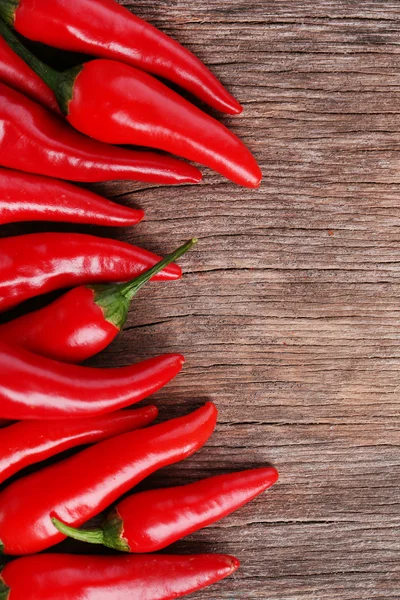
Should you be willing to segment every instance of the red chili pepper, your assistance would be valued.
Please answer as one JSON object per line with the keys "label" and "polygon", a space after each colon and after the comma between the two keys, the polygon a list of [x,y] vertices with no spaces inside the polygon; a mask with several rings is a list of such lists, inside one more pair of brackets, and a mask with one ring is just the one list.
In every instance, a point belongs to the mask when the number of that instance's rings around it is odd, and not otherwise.
{"label": "red chili pepper", "polygon": [[158,551],[188,535],[225,517],[256,497],[274,484],[278,478],[278,472],[270,467],[214,477],[184,486],[141,492],[121,501],[107,517],[101,529],[81,530],[69,526],[55,518],[51,519],[60,532],[77,540],[106,546],[118,550],[135,553],[148,553]]}
{"label": "red chili pepper", "polygon": [[0,417],[12,420],[35,419],[65,419],[86,417],[108,413],[138,402],[157,391],[174,378],[181,370],[185,360],[180,354],[164,354],[130,366],[107,369],[101,369],[67,364],[42,357],[20,348],[6,344],[0,341]]}
{"label": "red chili pepper", "polygon": [[80,223],[109,226],[128,226],[140,222],[144,216],[144,211],[121,206],[103,198],[92,192],[56,179],[0,168],[0,224],[30,221],[44,221]]}
{"label": "red chili pepper", "polygon": [[53,92],[34,71],[30,69],[26,63],[11,49],[4,39],[0,38],[0,81],[15,89],[54,112],[61,114],[57,101]]}
{"label": "red chili pepper", "polygon": [[51,421],[22,421],[9,426],[0,432],[0,444],[2,451],[0,458],[0,484],[27,466],[37,463],[71,448],[84,444],[92,444],[126,432],[141,428],[151,423],[159,415],[156,406],[148,406],[140,409],[119,411],[108,415],[82,419]]}
{"label": "red chili pepper", "polygon": [[76,363],[82,362],[100,352],[112,342],[125,324],[130,304],[133,298],[144,284],[156,274],[181,256],[195,244],[197,240],[192,239],[147,271],[126,284],[91,286],[81,286],[66,293],[50,304],[41,309],[24,315],[0,326],[0,340],[17,345],[37,354],[65,362]]}
{"label": "red chili pepper", "polygon": [[2,133],[0,141],[0,165],[22,171],[40,174],[67,180],[87,182],[93,182],[115,180],[134,180],[164,184],[198,183],[201,179],[201,173],[195,167],[175,159],[154,153],[122,149],[92,140],[78,133],[61,119],[21,94],[3,84],[0,84],[0,129]]}
{"label": "red chili pepper", "polygon": [[4,567],[0,575],[0,600],[110,600],[172,600],[205,588],[231,575],[239,568],[240,564],[235,557],[224,555],[204,555],[170,556],[166,555],[144,556],[82,556],[62,554],[44,554],[20,558],[9,563]]}
{"label": "red chili pepper", "polygon": [[1,0],[0,15],[20,33],[29,39],[66,50],[86,53],[90,55],[116,59],[176,83],[217,109],[232,114],[239,114],[243,109],[199,59],[175,41],[145,21],[139,18],[112,0]]}
{"label": "red chili pepper", "polygon": [[211,402],[207,404],[189,415],[141,430],[124,434],[102,442],[82,451],[74,456],[14,482],[0,493],[0,551],[10,555],[29,554],[42,551],[65,538],[50,521],[52,516],[77,528],[91,518],[102,511],[146,477],[158,469],[185,459],[201,448],[211,435],[216,425],[217,409]]}
{"label": "red chili pepper", "polygon": [[[120,241],[83,234],[69,233],[36,233],[0,239],[0,311],[3,311],[39,294],[43,294],[58,289],[86,283],[113,281],[126,281],[146,270],[159,261],[160,257],[143,249]],[[176,264],[172,264],[161,273],[155,276],[154,280],[174,280],[181,277],[182,271]]]}
{"label": "red chili pepper", "polygon": [[102,142],[113,144],[130,144],[160,149],[208,166],[238,184],[253,188],[259,186],[262,176],[259,166],[250,152],[242,142],[222,124],[199,109],[150,75],[132,67],[112,60],[100,59],[91,61],[62,73],[48,67],[27,50],[4,23],[0,23],[0,32],[10,45],[48,85],[55,93],[61,109],[70,123],[80,132]]}

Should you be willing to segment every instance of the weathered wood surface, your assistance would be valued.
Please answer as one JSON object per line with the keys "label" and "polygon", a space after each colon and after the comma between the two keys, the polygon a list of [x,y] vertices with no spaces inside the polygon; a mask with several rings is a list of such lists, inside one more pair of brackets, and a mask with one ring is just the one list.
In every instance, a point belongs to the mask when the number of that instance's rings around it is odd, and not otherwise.
{"label": "weathered wood surface", "polygon": [[163,418],[187,412],[209,398],[217,403],[221,417],[215,436],[197,456],[152,478],[148,484],[186,481],[226,471],[272,463],[281,471],[281,481],[273,490],[232,517],[176,545],[173,551],[219,551],[238,555],[243,567],[232,579],[192,597],[196,600],[386,600],[400,597],[400,438],[399,417],[400,369],[400,4],[395,0],[357,1],[227,0],[135,0],[134,11],[172,35],[196,52],[244,103],[244,116],[224,119],[247,142],[262,165],[266,177],[260,191],[245,191],[206,171],[203,185],[197,187],[161,188],[117,183],[97,187],[124,202],[147,209],[146,222],[118,236],[164,254],[192,235],[200,237],[199,247],[181,261],[186,275],[182,282],[149,286],[139,295],[123,336],[94,363],[102,366],[121,365],[161,352],[181,351],[188,359],[183,374],[157,396]]}
{"label": "weathered wood surface", "polygon": [[386,600],[400,597],[400,438],[399,415],[400,375],[400,5],[396,0],[358,1],[225,0],[161,1],[135,0],[134,10],[194,50],[244,103],[245,111],[242,117],[223,119],[248,142],[263,167],[266,179],[258,192],[242,190],[207,171],[201,187],[143,189],[124,184],[106,186],[108,193],[147,209],[147,221],[122,236],[163,254],[194,234],[200,237],[200,246],[182,261],[186,275],[183,282],[150,286],[139,296],[125,333],[96,363],[104,365],[122,364],[157,352],[182,351],[188,360],[183,374],[158,396],[162,417],[183,413],[210,397],[220,408],[220,422],[214,437],[199,455],[153,478],[152,482],[181,481],[271,462],[280,470],[281,480],[275,489],[227,520],[176,545],[176,551],[220,551],[238,555],[243,567],[233,578],[192,598],[216,600]]}

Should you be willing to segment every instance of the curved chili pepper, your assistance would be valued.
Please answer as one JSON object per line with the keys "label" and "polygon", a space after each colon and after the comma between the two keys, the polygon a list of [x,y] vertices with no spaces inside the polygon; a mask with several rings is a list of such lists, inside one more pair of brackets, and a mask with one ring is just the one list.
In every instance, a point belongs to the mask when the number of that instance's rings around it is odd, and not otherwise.
{"label": "curved chili pepper", "polygon": [[0,23],[0,32],[10,45],[46,83],[55,93],[61,109],[69,122],[77,130],[99,141],[114,144],[130,144],[160,149],[208,166],[238,184],[253,188],[259,186],[262,176],[259,166],[250,152],[242,142],[222,124],[199,109],[150,75],[123,63],[105,59],[93,60],[63,73],[58,72],[43,63],[27,50],[4,23]]}
{"label": "curved chili pepper", "polygon": [[[36,233],[0,239],[0,311],[3,311],[37,295],[79,284],[112,281],[126,281],[146,270],[159,261],[160,257],[141,248],[120,241],[83,234],[69,233]],[[172,264],[161,273],[155,276],[154,280],[175,280],[182,276],[182,271],[176,264]]]}
{"label": "curved chili pepper", "polygon": [[37,463],[71,448],[84,444],[92,444],[126,432],[141,428],[151,423],[158,416],[158,410],[154,405],[135,410],[125,410],[90,418],[82,419],[51,421],[22,421],[9,426],[0,432],[0,446],[2,450],[0,457],[0,484],[27,466]]}
{"label": "curved chili pepper", "polygon": [[44,82],[10,47],[2,37],[0,40],[0,81],[15,89],[54,112],[61,114],[57,101],[53,92]]}
{"label": "curved chili pepper", "polygon": [[183,486],[142,492],[122,500],[108,516],[100,529],[84,530],[74,529],[54,518],[52,522],[61,533],[77,540],[106,546],[118,550],[135,553],[148,553],[158,551],[188,535],[225,517],[256,497],[274,484],[278,478],[278,472],[272,467],[218,476]]}
{"label": "curved chili pepper", "polygon": [[12,420],[33,419],[70,419],[105,414],[138,402],[157,391],[174,378],[181,370],[185,360],[180,354],[166,354],[125,367],[102,369],[67,364],[40,356],[23,349],[0,342],[0,417]]}
{"label": "curved chili pepper", "polygon": [[62,120],[39,105],[4,84],[0,84],[0,129],[2,134],[0,141],[0,165],[22,171],[40,174],[67,180],[86,182],[93,182],[115,180],[134,180],[164,184],[198,183],[201,179],[201,173],[195,167],[175,159],[150,152],[128,150],[101,143],[81,135]]}
{"label": "curved chili pepper", "polygon": [[115,59],[132,65],[178,84],[218,110],[232,114],[240,114],[243,109],[199,59],[177,42],[169,37],[112,0],[2,0],[0,7],[0,15],[20,33],[29,39],[62,49]]}
{"label": "curved chili pepper", "polygon": [[82,556],[62,554],[45,554],[20,558],[7,564],[0,574],[0,600],[83,600],[170,600],[178,598],[209,586],[229,576],[239,568],[240,564],[235,557],[224,555],[198,555],[176,556],[171,555],[143,556]]}
{"label": "curved chili pepper", "polygon": [[139,482],[158,469],[185,459],[201,448],[211,435],[216,425],[217,409],[211,402],[189,415],[141,430],[124,434],[96,444],[65,460],[13,482],[0,493],[0,551],[12,555],[37,553],[65,539],[51,522],[52,516],[72,526],[77,527],[101,512]]}
{"label": "curved chili pepper", "polygon": [[30,221],[44,221],[80,223],[109,226],[128,226],[140,222],[144,216],[144,211],[121,206],[103,198],[92,192],[62,181],[61,180],[0,168],[0,224]]}
{"label": "curved chili pepper", "polygon": [[[159,272],[190,249],[198,240],[192,239],[147,271],[126,284],[83,286],[71,290],[43,308],[24,315],[0,326],[0,340],[17,345],[37,354],[65,362],[76,363],[82,362],[100,352],[112,342],[123,327],[127,318],[130,303],[141,287]],[[59,324],[54,329],[54,323]]]}

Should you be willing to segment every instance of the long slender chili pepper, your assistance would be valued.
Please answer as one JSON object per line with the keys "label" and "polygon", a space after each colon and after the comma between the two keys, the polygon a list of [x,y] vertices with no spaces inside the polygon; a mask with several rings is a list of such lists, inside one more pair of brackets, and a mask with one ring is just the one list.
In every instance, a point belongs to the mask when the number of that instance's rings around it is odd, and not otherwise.
{"label": "long slender chili pepper", "polygon": [[239,114],[243,109],[200,60],[178,43],[149,24],[131,13],[113,0],[1,0],[0,15],[21,34],[28,38],[62,49],[86,53],[90,55],[116,59],[174,82],[192,93],[219,110],[232,114]]}
{"label": "long slender chili pepper", "polygon": [[56,99],[54,93],[35,72],[31,70],[24,60],[19,57],[1,37],[0,42],[0,81],[13,88],[58,114],[61,113]]}
{"label": "long slender chili pepper", "polygon": [[217,409],[211,402],[188,415],[143,430],[127,433],[99,443],[71,457],[12,483],[0,493],[0,551],[12,555],[37,553],[65,539],[51,521],[52,516],[72,526],[77,527],[101,512],[139,482],[158,469],[185,459],[201,448],[211,435],[216,425]]}
{"label": "long slender chili pepper", "polygon": [[93,182],[115,180],[135,180],[163,184],[198,183],[201,179],[201,173],[193,166],[169,157],[150,152],[127,150],[92,140],[80,134],[59,118],[25,96],[3,84],[0,84],[0,129],[2,133],[0,141],[0,165],[22,171],[40,174],[72,181]]}
{"label": "long slender chili pepper", "polygon": [[132,144],[160,149],[208,166],[238,184],[250,187],[259,187],[262,175],[260,169],[251,153],[241,141],[223,125],[193,105],[152,76],[128,65],[111,60],[101,59],[91,61],[62,73],[50,68],[28,51],[5,24],[0,21],[0,32],[10,45],[46,83],[55,93],[61,109],[71,125],[81,132],[99,141],[114,144]]}
{"label": "long slender chili pepper", "polygon": [[[85,234],[67,233],[36,233],[0,239],[0,311],[3,311],[37,295],[79,284],[113,281],[126,281],[146,270],[159,261],[160,257],[141,248],[119,241]],[[176,264],[172,264],[153,278],[157,280],[173,280],[181,277],[182,271]]]}
{"label": "long slender chili pepper", "polygon": [[90,444],[101,441],[126,432],[141,428],[151,423],[158,416],[158,409],[153,405],[135,410],[124,410],[105,415],[82,419],[51,421],[22,421],[9,426],[0,432],[0,446],[2,450],[0,457],[0,484],[27,466],[37,463],[71,448],[84,444]]}
{"label": "long slender chili pepper", "polygon": [[65,362],[76,363],[82,362],[100,352],[111,343],[123,327],[127,318],[130,303],[141,287],[152,277],[182,255],[196,243],[197,239],[192,239],[147,271],[126,284],[87,286],[81,286],[73,289],[43,308],[24,315],[0,326],[0,340],[17,345],[37,354]]}
{"label": "long slender chili pepper", "polygon": [[65,419],[86,417],[108,413],[140,401],[163,387],[180,372],[184,363],[184,358],[178,354],[165,354],[125,367],[102,369],[67,364],[40,356],[18,347],[9,345],[0,341],[0,416],[10,420],[33,419]]}
{"label": "long slender chili pepper", "polygon": [[191,484],[178,487],[155,490],[139,493],[122,500],[107,517],[101,529],[81,530],[69,527],[55,518],[51,519],[60,532],[77,540],[102,545],[125,552],[144,553],[158,551],[188,535],[221,519],[239,508],[273,485],[278,480],[278,473],[274,468],[269,467],[214,477]]}
{"label": "long slender chili pepper", "polygon": [[233,574],[240,566],[239,561],[232,556],[213,554],[178,556],[171,555],[139,556],[82,556],[62,554],[41,554],[17,559],[7,564],[0,574],[0,600],[90,600],[170,600],[182,597],[209,586]]}
{"label": "long slender chili pepper", "polygon": [[0,224],[30,221],[45,221],[79,223],[110,226],[128,226],[140,222],[144,216],[144,211],[121,206],[103,198],[92,192],[57,179],[0,168]]}

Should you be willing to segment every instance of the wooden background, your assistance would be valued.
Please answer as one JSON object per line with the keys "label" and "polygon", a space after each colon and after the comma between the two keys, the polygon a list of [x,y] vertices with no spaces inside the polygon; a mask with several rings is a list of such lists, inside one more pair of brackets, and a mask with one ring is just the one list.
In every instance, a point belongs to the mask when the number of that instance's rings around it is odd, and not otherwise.
{"label": "wooden background", "polygon": [[262,166],[265,178],[260,191],[243,190],[204,169],[204,183],[198,187],[167,188],[115,183],[96,188],[121,201],[147,209],[147,221],[130,231],[109,233],[165,254],[193,235],[200,237],[199,247],[181,261],[186,275],[181,282],[150,285],[138,298],[124,334],[94,364],[105,366],[120,365],[162,352],[184,352],[187,361],[183,374],[157,396],[163,419],[188,412],[210,398],[221,410],[216,435],[198,455],[153,477],[146,485],[175,483],[271,462],[282,474],[274,489],[230,518],[175,545],[174,552],[225,552],[239,556],[243,567],[233,578],[194,596],[192,600],[387,600],[400,597],[400,438],[399,415],[400,373],[400,5],[399,0],[191,0],[135,0],[134,11],[197,52],[244,105],[244,115],[223,120],[248,143]]}

